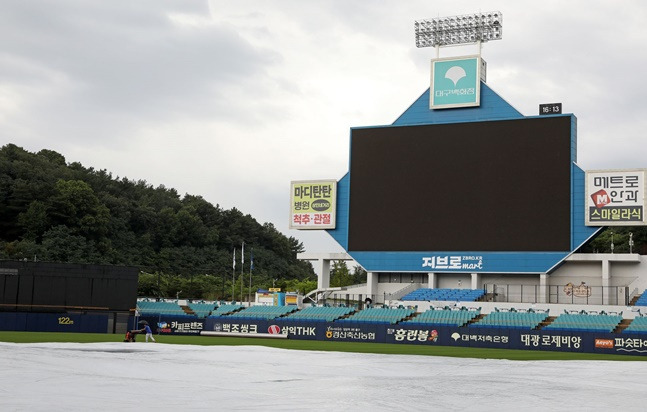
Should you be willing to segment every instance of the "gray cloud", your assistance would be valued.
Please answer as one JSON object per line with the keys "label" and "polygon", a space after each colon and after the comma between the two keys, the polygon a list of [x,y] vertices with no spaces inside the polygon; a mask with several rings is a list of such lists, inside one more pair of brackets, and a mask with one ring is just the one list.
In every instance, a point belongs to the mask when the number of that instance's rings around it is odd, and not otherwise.
{"label": "gray cloud", "polygon": [[[85,165],[107,169],[118,175],[176,188],[180,193],[198,194],[227,208],[234,207],[303,240],[311,251],[340,250],[325,233],[287,232],[288,185],[290,180],[340,178],[346,173],[348,162],[348,131],[351,126],[390,124],[428,87],[431,49],[415,49],[412,22],[417,19],[475,12],[485,7],[477,0],[434,4],[421,0],[408,1],[352,2],[337,0],[307,2],[295,0],[201,1],[150,0],[105,2],[82,0],[40,1],[8,0],[0,13],[0,139],[34,151],[49,148]],[[504,13],[504,40],[485,44],[482,55],[488,62],[488,85],[525,115],[536,115],[539,103],[558,102],[578,117],[579,163],[586,169],[644,167],[647,151],[644,139],[647,84],[642,73],[647,57],[642,50],[647,34],[642,25],[647,18],[647,8],[642,1],[547,1],[533,3],[503,0],[492,7]],[[441,55],[474,53],[474,46],[441,50]]]}

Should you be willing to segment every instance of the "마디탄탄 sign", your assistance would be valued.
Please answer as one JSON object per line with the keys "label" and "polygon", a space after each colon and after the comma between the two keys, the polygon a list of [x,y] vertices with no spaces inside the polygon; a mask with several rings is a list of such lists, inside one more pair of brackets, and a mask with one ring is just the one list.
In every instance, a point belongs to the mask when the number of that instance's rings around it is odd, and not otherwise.
{"label": "\ub9c8\ub514\ud0c4\ud0c4 sign", "polygon": [[290,209],[290,218],[289,229],[335,229],[336,197],[336,180],[319,180],[317,181],[291,181]]}
{"label": "\ub9c8\ub514\ud0c4\ud0c4 sign", "polygon": [[430,95],[430,108],[434,109],[455,108],[460,107],[479,106],[480,102],[481,58],[478,56],[466,56],[464,57],[457,57],[437,59],[432,60]]}
{"label": "\ub9c8\ub514\ud0c4\ud0c4 sign", "polygon": [[645,217],[646,174],[647,169],[633,169],[629,170],[602,170],[586,172],[586,226],[635,226],[647,224]]}

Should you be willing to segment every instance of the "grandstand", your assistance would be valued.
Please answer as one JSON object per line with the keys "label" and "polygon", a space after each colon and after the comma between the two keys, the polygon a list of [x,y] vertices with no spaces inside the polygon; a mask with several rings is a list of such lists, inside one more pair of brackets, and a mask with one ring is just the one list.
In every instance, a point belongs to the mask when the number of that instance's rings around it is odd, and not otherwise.
{"label": "grandstand", "polygon": [[411,319],[405,321],[402,323],[412,326],[416,326],[427,327],[433,325],[456,326],[464,326],[469,322],[477,318],[480,314],[481,308],[469,308],[452,309],[446,306],[446,307],[436,309],[432,308]]}
{"label": "grandstand", "polygon": [[244,306],[239,304],[234,303],[228,304],[223,303],[218,306],[213,310],[209,316],[210,317],[216,317],[225,315],[233,313],[240,310],[244,308]]}
{"label": "grandstand", "polygon": [[634,333],[647,334],[647,316],[641,316],[633,319],[633,320],[628,327],[624,329],[623,333]]}
{"label": "grandstand", "polygon": [[160,301],[142,300],[137,302],[137,309],[140,315],[144,316],[151,315],[188,315],[176,301]]}
{"label": "grandstand", "polygon": [[565,313],[561,314],[543,329],[550,330],[573,331],[588,332],[601,332],[612,333],[622,320],[622,313],[618,314],[611,314],[582,311],[578,313]]}
{"label": "grandstand", "polygon": [[205,318],[211,316],[219,316],[229,314],[244,308],[244,306],[239,304],[233,303],[229,304],[222,302],[210,302],[202,301],[194,302],[190,301],[185,303],[180,304],[177,300],[160,300],[148,298],[139,299],[136,307],[140,316],[158,316],[162,315],[171,316],[187,316],[201,318]]}
{"label": "grandstand", "polygon": [[259,305],[249,307],[228,315],[223,315],[229,318],[234,318],[252,320],[270,320],[281,317],[298,310],[297,306],[269,306]]}
{"label": "grandstand", "polygon": [[217,306],[215,302],[211,303],[205,302],[189,302],[187,305],[191,310],[197,317],[204,318],[208,316],[215,310]]}
{"label": "grandstand", "polygon": [[343,306],[336,307],[322,306],[311,306],[292,313],[287,316],[286,319],[291,320],[298,320],[319,322],[321,321],[332,322],[354,312],[354,308]]}
{"label": "grandstand", "polygon": [[402,297],[401,300],[406,301],[476,301],[483,297],[485,293],[483,289],[461,289],[445,288],[439,289],[419,288]]}
{"label": "grandstand", "polygon": [[357,312],[346,318],[337,320],[337,322],[357,322],[364,323],[387,324],[395,324],[413,315],[417,309],[400,307],[396,308],[382,307],[381,308],[375,307],[371,307]]}
{"label": "grandstand", "polygon": [[647,291],[644,291],[638,298],[635,302],[634,306],[647,306]]}
{"label": "grandstand", "polygon": [[475,327],[498,328],[529,329],[535,329],[548,318],[548,310],[537,312],[531,310],[519,311],[515,310],[515,309],[502,311],[496,308],[496,310],[488,314],[477,322],[470,325]]}

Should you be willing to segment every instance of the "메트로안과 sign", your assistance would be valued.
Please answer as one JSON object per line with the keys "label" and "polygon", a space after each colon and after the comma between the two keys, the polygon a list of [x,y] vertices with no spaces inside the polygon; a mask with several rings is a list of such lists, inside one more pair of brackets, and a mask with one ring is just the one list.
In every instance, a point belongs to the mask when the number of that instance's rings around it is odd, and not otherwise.
{"label": "\uba54\ud2b8\ub85c\uc548\uacfc sign", "polygon": [[630,170],[599,170],[586,172],[586,226],[635,226],[647,224],[645,217],[646,169],[632,169]]}

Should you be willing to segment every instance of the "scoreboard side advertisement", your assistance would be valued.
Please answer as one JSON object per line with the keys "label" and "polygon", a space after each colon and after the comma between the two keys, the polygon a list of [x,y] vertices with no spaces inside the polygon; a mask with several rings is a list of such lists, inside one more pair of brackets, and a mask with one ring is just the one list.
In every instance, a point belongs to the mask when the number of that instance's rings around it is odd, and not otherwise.
{"label": "scoreboard side advertisement", "polygon": [[647,221],[645,217],[645,208],[647,188],[647,169],[627,169],[623,170],[598,170],[586,172],[586,226],[638,226],[647,225]]}
{"label": "scoreboard side advertisement", "polygon": [[334,180],[318,180],[314,181],[291,181],[290,208],[290,218],[289,229],[334,229],[336,225],[336,208],[337,182]]}

